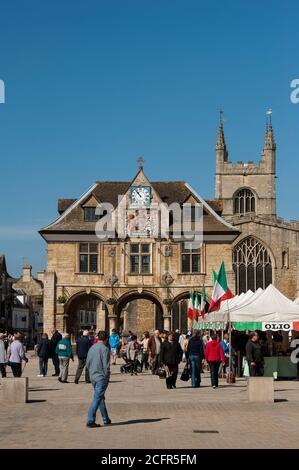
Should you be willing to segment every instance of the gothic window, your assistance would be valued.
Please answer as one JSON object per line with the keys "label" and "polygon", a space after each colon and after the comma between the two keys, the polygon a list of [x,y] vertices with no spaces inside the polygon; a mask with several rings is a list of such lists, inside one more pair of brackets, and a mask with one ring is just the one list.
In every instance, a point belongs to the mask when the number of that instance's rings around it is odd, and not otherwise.
{"label": "gothic window", "polygon": [[235,195],[233,201],[234,206],[233,209],[234,214],[243,215],[247,213],[254,212],[255,212],[255,197],[252,191],[249,189],[244,188],[244,189],[239,190]]}
{"label": "gothic window", "polygon": [[265,246],[258,240],[252,237],[249,237],[237,244],[233,251],[233,268],[235,273],[236,289],[236,293],[239,294],[248,290],[256,291],[260,287],[264,289],[272,282],[272,265],[270,256]]}

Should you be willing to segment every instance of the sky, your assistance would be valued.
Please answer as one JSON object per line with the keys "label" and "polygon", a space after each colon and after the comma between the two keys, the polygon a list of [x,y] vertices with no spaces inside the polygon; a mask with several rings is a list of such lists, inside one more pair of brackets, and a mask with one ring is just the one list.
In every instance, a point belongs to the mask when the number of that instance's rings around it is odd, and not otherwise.
{"label": "sky", "polygon": [[277,144],[277,215],[290,219],[299,219],[298,196],[299,106],[290,102],[291,81],[299,77],[299,2],[295,0],[210,1],[194,0],[29,0],[0,0],[0,79],[5,83],[5,104],[0,104],[0,253],[5,253],[9,272],[17,277],[24,263],[32,264],[34,271],[46,268],[46,245],[36,231],[57,218],[57,198],[77,198],[97,180],[132,180],[137,170],[137,157],[144,154],[144,170],[150,180],[186,180],[205,198],[214,198],[215,146],[220,108],[224,110],[226,138],[230,160],[259,161],[263,143],[267,109],[273,108],[272,118]]}

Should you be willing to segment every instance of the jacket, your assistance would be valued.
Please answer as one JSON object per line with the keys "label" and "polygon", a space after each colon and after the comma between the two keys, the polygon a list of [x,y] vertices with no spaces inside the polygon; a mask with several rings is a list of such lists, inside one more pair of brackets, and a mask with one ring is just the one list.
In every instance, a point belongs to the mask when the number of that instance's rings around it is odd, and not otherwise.
{"label": "jacket", "polygon": [[6,356],[5,345],[3,340],[0,340],[0,364],[2,364],[6,362],[5,360]]}
{"label": "jacket", "polygon": [[251,362],[255,362],[257,364],[263,364],[264,362],[263,354],[262,353],[261,346],[258,342],[254,342],[250,340],[249,340],[246,345],[246,355],[247,361],[250,365]]}
{"label": "jacket", "polygon": [[209,362],[215,361],[224,363],[225,359],[222,347],[220,343],[216,340],[212,340],[207,343],[205,350],[205,359]]}
{"label": "jacket", "polygon": [[126,347],[126,351],[127,357],[128,359],[133,361],[135,360],[137,356],[139,351],[139,347],[137,343],[134,341],[130,341],[132,342],[127,343]]}
{"label": "jacket", "polygon": [[202,340],[199,336],[192,336],[188,342],[187,350],[187,354],[188,358],[190,355],[198,355],[202,361],[203,358],[204,360],[204,348]]}
{"label": "jacket", "polygon": [[18,340],[14,340],[9,346],[8,349],[7,354],[9,358],[9,361],[13,363],[20,363],[23,361],[21,360],[27,361],[23,344]]}
{"label": "jacket", "polygon": [[59,341],[62,340],[62,336],[57,330],[52,336],[50,340],[50,341],[52,352],[55,352],[56,347]]}
{"label": "jacket", "polygon": [[88,352],[86,366],[89,372],[91,382],[94,383],[98,382],[101,380],[109,380],[110,374],[110,352],[109,350],[102,341],[99,341],[91,347]]}
{"label": "jacket", "polygon": [[69,339],[64,339],[60,340],[57,345],[55,351],[58,357],[67,358],[73,358],[72,347]]}
{"label": "jacket", "polygon": [[42,338],[38,344],[37,349],[37,351],[38,357],[42,358],[45,360],[49,358],[51,354],[51,344],[49,340],[48,339],[44,339]]}
{"label": "jacket", "polygon": [[230,348],[228,343],[223,340],[220,343],[222,347],[224,354],[225,355],[229,355],[229,352]]}
{"label": "jacket", "polygon": [[[150,353],[151,357],[154,357],[156,353],[156,342],[155,337],[154,335],[150,337],[148,344],[148,349]],[[162,343],[161,339],[159,336],[157,339],[160,343],[160,346]]]}
{"label": "jacket", "polygon": [[173,342],[165,341],[164,341],[161,346],[160,362],[163,364],[168,365],[178,365],[182,358],[182,349],[178,342],[174,341]]}
{"label": "jacket", "polygon": [[78,358],[84,360],[87,358],[88,352],[90,348],[92,345],[92,343],[88,336],[81,336],[77,341],[77,354]]}
{"label": "jacket", "polygon": [[118,334],[113,332],[109,338],[109,345],[111,349],[115,349],[119,346],[120,340],[120,338]]}

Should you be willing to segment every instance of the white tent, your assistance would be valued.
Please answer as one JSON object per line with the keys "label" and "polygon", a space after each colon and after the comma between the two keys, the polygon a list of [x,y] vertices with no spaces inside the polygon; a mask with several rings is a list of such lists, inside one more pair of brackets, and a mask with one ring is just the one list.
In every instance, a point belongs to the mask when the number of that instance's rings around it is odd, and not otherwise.
{"label": "white tent", "polygon": [[299,297],[298,297],[292,302],[296,305],[299,305]]}
{"label": "white tent", "polygon": [[[245,297],[241,303],[237,302],[230,310],[230,320],[233,322],[265,322],[269,323],[286,322],[295,322],[299,321],[299,305],[297,305],[286,297],[277,289],[271,284],[263,291],[258,291],[253,295],[249,296],[248,301]],[[228,311],[221,312],[220,309],[216,314],[213,320],[220,321],[225,317],[224,320],[228,322]]]}

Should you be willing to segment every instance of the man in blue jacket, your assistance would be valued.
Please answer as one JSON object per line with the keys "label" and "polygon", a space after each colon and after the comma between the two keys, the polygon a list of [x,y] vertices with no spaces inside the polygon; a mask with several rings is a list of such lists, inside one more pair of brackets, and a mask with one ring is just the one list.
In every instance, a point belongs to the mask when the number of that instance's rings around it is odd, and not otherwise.
{"label": "man in blue jacket", "polygon": [[112,358],[112,364],[115,365],[116,365],[116,361],[120,342],[120,336],[117,334],[116,329],[112,329],[112,332],[109,338],[109,344],[111,352]]}
{"label": "man in blue jacket", "polygon": [[86,364],[89,371],[90,379],[94,389],[94,395],[93,400],[89,408],[87,418],[87,427],[91,428],[100,427],[100,425],[96,423],[96,413],[99,408],[103,420],[104,426],[111,424],[111,423],[105,403],[105,393],[109,384],[110,372],[110,352],[107,346],[108,336],[105,331],[99,331],[98,336],[99,341],[90,348],[87,356],[87,360]]}
{"label": "man in blue jacket", "polygon": [[92,345],[92,343],[89,337],[89,332],[88,330],[84,330],[82,335],[77,341],[77,347],[78,365],[76,373],[74,383],[78,384],[81,376],[84,369],[85,367],[85,379],[86,383],[90,383],[90,379],[88,369],[86,366],[86,362],[88,353],[89,350]]}

